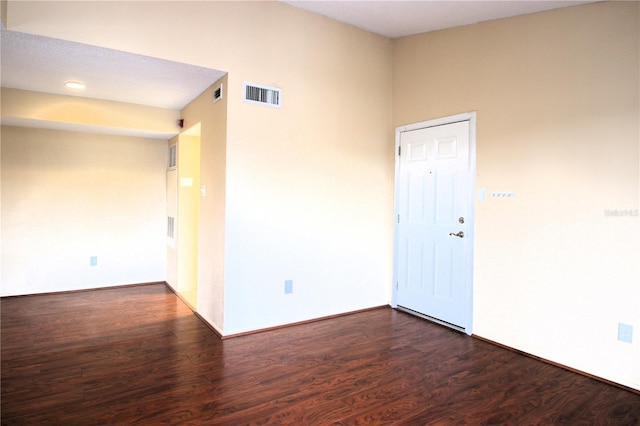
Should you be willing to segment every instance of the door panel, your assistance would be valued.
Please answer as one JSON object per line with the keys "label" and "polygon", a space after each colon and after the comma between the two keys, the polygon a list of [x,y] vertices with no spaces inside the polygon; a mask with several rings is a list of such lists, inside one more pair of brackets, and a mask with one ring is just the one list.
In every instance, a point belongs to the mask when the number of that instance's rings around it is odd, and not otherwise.
{"label": "door panel", "polygon": [[[470,128],[469,121],[454,123],[403,132],[400,137],[398,204],[399,221],[398,228],[397,279],[396,301],[398,305],[462,328],[467,324],[469,312],[468,305],[470,286],[468,274],[469,251],[469,225],[472,221],[469,191],[471,178],[469,132]],[[452,235],[461,231],[467,235],[461,236]],[[464,223],[458,221],[462,216]]]}

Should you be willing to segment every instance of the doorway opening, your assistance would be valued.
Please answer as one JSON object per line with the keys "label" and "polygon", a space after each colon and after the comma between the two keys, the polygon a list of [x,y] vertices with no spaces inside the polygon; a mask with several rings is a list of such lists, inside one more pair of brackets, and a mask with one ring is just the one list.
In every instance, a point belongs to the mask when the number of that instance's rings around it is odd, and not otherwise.
{"label": "doorway opening", "polygon": [[198,249],[200,202],[200,159],[201,125],[198,123],[180,134],[178,139],[177,168],[178,187],[177,218],[177,292],[195,311],[197,307],[198,279]]}

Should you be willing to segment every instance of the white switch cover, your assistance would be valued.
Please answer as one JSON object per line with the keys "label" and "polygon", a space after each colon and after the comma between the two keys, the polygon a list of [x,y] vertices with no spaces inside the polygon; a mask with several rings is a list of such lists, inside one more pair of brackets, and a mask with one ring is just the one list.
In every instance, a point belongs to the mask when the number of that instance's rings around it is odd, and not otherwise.
{"label": "white switch cover", "polygon": [[206,186],[204,185],[202,185],[200,189],[201,196],[204,197],[206,196]]}
{"label": "white switch cover", "polygon": [[633,326],[628,324],[620,323],[618,325],[618,340],[624,342],[628,343],[632,343],[633,330]]}

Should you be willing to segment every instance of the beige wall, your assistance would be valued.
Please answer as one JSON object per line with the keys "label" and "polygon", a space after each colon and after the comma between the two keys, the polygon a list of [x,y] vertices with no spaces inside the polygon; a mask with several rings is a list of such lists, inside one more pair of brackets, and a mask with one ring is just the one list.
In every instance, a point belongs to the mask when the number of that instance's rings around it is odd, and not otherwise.
{"label": "beige wall", "polygon": [[[639,4],[607,2],[530,15],[399,39],[394,42],[394,126],[398,126],[462,112],[477,111],[477,187],[491,191],[514,191],[515,199],[488,199],[476,202],[475,282],[474,293],[474,333],[518,349],[640,389],[640,310],[639,139],[639,36]],[[617,342],[618,322],[635,325],[634,344]],[[606,211],[630,211],[631,216],[608,216]]]}
{"label": "beige wall", "polygon": [[177,160],[178,160],[178,200],[177,231],[178,277],[178,291],[183,298],[193,309],[197,309],[198,267],[198,251],[200,204],[201,193],[200,188],[200,124],[197,124],[179,136]]}
{"label": "beige wall", "polygon": [[[205,195],[200,197],[200,212],[198,224],[199,234],[197,253],[198,265],[198,313],[205,318],[215,328],[222,333],[224,324],[224,267],[226,171],[227,115],[227,77],[225,76],[192,101],[181,113],[185,123],[185,129],[200,125],[200,185],[204,187]],[[213,90],[221,84],[223,88],[223,98],[213,103]]]}
{"label": "beige wall", "polygon": [[[264,34],[268,34],[257,48],[258,62],[252,66],[244,54],[236,72],[229,68],[229,103],[227,145],[226,255],[225,264],[225,332],[234,333],[389,303],[392,274],[393,152],[391,117],[391,44],[389,40],[291,8],[271,5],[266,16],[272,26],[241,34],[239,52],[247,49]],[[242,102],[238,96],[243,80],[282,88],[282,108],[267,108]],[[246,11],[252,22],[263,22],[261,16],[267,11],[251,7]],[[293,294],[284,294],[285,280],[293,280]]]}
{"label": "beige wall", "polygon": [[[163,281],[165,276],[165,200],[166,142],[149,139],[2,126],[1,152],[2,194],[2,296],[103,287],[115,285]],[[90,256],[97,256],[98,266],[90,266]]]}
{"label": "beige wall", "polygon": [[[178,172],[176,163],[175,168],[168,169],[166,175],[166,197],[167,207],[166,216],[174,218],[173,229],[173,238],[167,236],[167,256],[166,260],[167,264],[166,282],[174,291],[178,291],[178,268],[177,235],[177,222],[176,224],[178,209]],[[177,136],[168,142],[168,147],[175,145],[177,154],[177,144],[179,137]],[[167,223],[167,230],[169,230],[168,225]]]}
{"label": "beige wall", "polygon": [[33,127],[66,130],[71,129],[94,133],[128,135],[168,139],[177,133],[176,121],[179,116],[179,112],[174,110],[127,103],[35,92],[6,88],[2,88],[2,117],[3,123],[24,127]]}

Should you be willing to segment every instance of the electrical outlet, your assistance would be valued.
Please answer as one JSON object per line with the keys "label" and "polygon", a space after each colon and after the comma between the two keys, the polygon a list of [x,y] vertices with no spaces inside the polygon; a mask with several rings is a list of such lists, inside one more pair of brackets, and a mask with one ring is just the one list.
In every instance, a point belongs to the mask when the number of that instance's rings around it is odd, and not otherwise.
{"label": "electrical outlet", "polygon": [[624,342],[628,343],[632,343],[633,327],[632,325],[620,323],[618,325],[618,340]]}
{"label": "electrical outlet", "polygon": [[284,293],[287,294],[291,294],[293,291],[293,281],[291,280],[285,280],[284,285]]}
{"label": "electrical outlet", "polygon": [[91,256],[90,259],[90,266],[97,266],[97,260],[98,262],[97,256]]}

